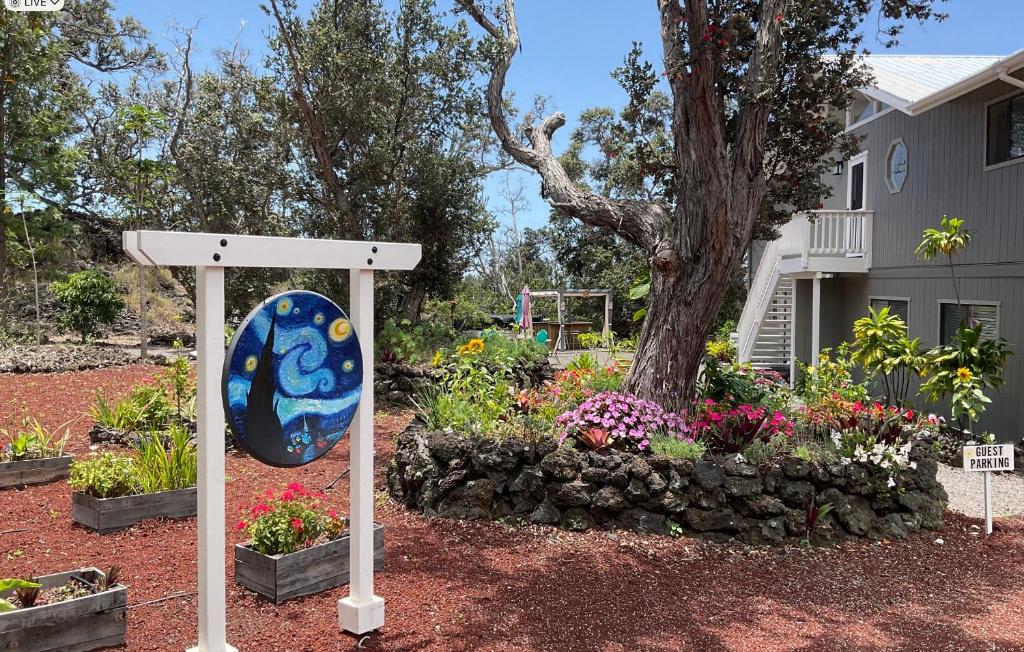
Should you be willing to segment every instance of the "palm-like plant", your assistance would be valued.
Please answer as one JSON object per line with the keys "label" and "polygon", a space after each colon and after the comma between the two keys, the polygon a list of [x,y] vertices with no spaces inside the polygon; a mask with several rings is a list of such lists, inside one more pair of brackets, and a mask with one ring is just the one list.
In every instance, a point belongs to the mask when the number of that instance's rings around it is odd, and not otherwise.
{"label": "palm-like plant", "polygon": [[869,307],[869,314],[853,323],[854,343],[850,359],[868,371],[880,376],[887,404],[904,404],[909,388],[911,375],[918,373],[925,363],[925,359],[920,350],[920,338],[908,339],[906,324],[900,316],[890,313],[889,306],[877,311]]}
{"label": "palm-like plant", "polygon": [[939,229],[929,228],[923,232],[923,239],[915,250],[915,255],[923,260],[931,260],[940,255],[946,256],[950,269],[956,301],[960,306],[960,300],[953,261],[953,256],[966,248],[972,237],[972,232],[964,228],[964,220],[954,217],[942,216]]}

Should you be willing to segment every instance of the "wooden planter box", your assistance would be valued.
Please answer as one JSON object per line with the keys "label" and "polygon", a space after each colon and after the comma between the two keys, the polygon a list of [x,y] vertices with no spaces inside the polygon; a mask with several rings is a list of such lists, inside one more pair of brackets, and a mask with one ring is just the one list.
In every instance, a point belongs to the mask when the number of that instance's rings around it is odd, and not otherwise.
{"label": "wooden planter box", "polygon": [[4,462],[0,463],[0,488],[44,483],[69,476],[73,455],[66,454],[58,457]]}
{"label": "wooden planter box", "polygon": [[[125,644],[126,622],[127,587],[119,584],[104,592],[58,603],[0,613],[0,650],[17,650],[21,652],[80,652]],[[41,577],[36,580],[47,589],[65,584],[75,574],[94,582],[103,577],[103,573],[94,567]]]}
{"label": "wooden planter box", "polygon": [[101,499],[84,493],[72,492],[72,517],[73,521],[101,533],[107,533],[127,528],[143,520],[165,517],[170,518],[181,518],[197,515],[197,488],[182,489],[153,493]]}
{"label": "wooden planter box", "polygon": [[[286,555],[266,555],[254,550],[247,544],[236,544],[234,550],[234,570],[236,583],[279,603],[289,599],[314,593],[348,583],[350,574],[350,536],[346,534],[338,539]],[[374,570],[382,570],[384,559],[384,533],[382,524],[375,522],[373,531],[374,549]]]}

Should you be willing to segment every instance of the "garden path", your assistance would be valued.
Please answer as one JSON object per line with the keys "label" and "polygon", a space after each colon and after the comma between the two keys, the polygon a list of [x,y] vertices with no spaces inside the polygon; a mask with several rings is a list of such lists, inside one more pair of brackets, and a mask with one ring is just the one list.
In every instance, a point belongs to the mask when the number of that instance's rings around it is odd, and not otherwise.
{"label": "garden path", "polygon": [[[983,481],[984,473],[965,473],[962,469],[940,464],[938,478],[949,495],[949,509],[973,517],[984,518]],[[993,516],[1024,515],[1024,476],[1017,473],[994,473],[992,480],[992,488]]]}

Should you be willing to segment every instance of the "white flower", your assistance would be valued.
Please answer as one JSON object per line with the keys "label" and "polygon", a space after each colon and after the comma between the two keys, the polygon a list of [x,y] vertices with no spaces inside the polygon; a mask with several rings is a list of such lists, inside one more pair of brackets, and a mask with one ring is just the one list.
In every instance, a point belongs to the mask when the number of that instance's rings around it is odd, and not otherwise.
{"label": "white flower", "polygon": [[890,488],[897,486],[893,478],[889,477],[887,482],[887,486]]}
{"label": "white flower", "polygon": [[744,457],[741,453],[737,453],[734,459],[736,463],[746,463],[747,460]]}
{"label": "white flower", "polygon": [[909,463],[909,467],[912,469],[916,469],[917,467],[917,463],[916,461],[912,461]]}

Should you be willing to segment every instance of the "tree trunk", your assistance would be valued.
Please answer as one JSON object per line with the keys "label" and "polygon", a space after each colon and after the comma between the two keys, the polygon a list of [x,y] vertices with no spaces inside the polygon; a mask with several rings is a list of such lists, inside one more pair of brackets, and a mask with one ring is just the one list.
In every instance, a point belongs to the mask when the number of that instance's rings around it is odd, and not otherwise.
{"label": "tree trunk", "polygon": [[680,410],[688,407],[704,355],[707,338],[714,324],[720,306],[729,285],[731,266],[703,263],[692,274],[666,273],[655,268],[652,272],[652,284],[648,308],[635,356],[624,389],[629,392],[654,401],[669,410]]}
{"label": "tree trunk", "polygon": [[423,302],[426,295],[426,287],[422,280],[416,280],[410,289],[403,297],[400,308],[400,313],[402,318],[414,322],[419,320]]}
{"label": "tree trunk", "polygon": [[6,330],[7,321],[9,292],[8,265],[6,246],[7,215],[9,208],[6,199],[7,164],[7,142],[8,138],[6,121],[7,103],[7,84],[5,80],[9,78],[11,55],[9,41],[5,45],[0,66],[0,327]]}

